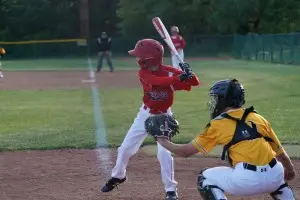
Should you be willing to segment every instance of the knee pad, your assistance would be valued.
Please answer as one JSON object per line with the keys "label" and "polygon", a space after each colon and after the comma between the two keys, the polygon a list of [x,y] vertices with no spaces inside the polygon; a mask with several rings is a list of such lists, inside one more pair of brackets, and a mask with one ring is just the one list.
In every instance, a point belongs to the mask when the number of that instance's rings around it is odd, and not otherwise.
{"label": "knee pad", "polygon": [[204,200],[227,200],[226,195],[225,197],[224,191],[217,186],[213,185],[209,185],[205,186],[203,188],[199,189],[200,194]]}
{"label": "knee pad", "polygon": [[203,174],[205,170],[209,169],[207,168],[203,168],[200,172],[198,176],[197,185],[199,193],[201,188],[202,190],[203,186],[203,183],[206,178],[205,178]]}
{"label": "knee pad", "polygon": [[198,190],[201,196],[204,200],[227,200],[226,196],[225,195],[223,190],[217,186],[215,185],[208,185],[204,186],[203,183],[206,179],[203,174],[204,171],[208,169],[209,168],[205,168],[199,173],[198,177],[198,181],[197,184]]}
{"label": "knee pad", "polygon": [[275,191],[271,193],[270,192],[271,197],[275,200],[295,200],[294,194],[290,186],[286,183],[283,184]]}

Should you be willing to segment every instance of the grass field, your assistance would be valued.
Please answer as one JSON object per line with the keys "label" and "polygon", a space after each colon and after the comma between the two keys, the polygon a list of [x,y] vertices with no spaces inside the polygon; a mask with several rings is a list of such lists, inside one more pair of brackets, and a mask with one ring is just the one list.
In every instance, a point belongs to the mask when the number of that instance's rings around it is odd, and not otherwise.
{"label": "grass field", "polygon": [[[279,137],[285,143],[300,144],[300,139],[298,135],[300,116],[300,75],[300,66],[270,64],[259,62],[249,62],[236,60],[224,61],[199,61],[191,58],[190,63],[204,85],[189,92],[177,92],[173,111],[181,124],[181,133],[174,141],[186,142],[195,137],[208,121],[208,115],[206,106],[207,100],[207,92],[210,85],[215,80],[234,77],[242,82],[246,90],[247,105],[254,105],[257,111],[263,115],[270,121]],[[57,89],[53,90],[0,90],[1,101],[0,144],[0,150],[41,149],[68,148],[94,148],[96,144],[95,137],[95,127],[93,117],[93,108],[91,91],[87,89]],[[130,126],[141,104],[141,88],[131,89],[100,89],[101,106],[104,117],[106,131],[109,143],[113,146],[119,145]],[[69,69],[74,68],[88,70],[86,59],[48,59],[50,60],[20,61],[10,61],[4,62],[5,70],[10,71],[20,70],[53,69]],[[135,60],[117,59],[114,63],[117,69],[129,69],[135,67]],[[152,138],[147,138],[145,144],[153,143]]]}
{"label": "grass field", "polygon": [[[31,59],[23,60],[11,60],[5,61],[6,70],[9,71],[21,71],[42,70],[71,70],[69,69],[76,70],[88,70],[87,63],[87,59],[85,58],[81,58],[76,57],[72,58],[58,58],[60,59],[55,58],[41,59],[29,60]],[[119,68],[126,69],[135,67],[135,61],[131,59],[123,58],[118,58],[114,60],[113,59],[114,63],[113,64]],[[95,66],[96,64],[98,59],[94,58],[93,57],[92,61]]]}

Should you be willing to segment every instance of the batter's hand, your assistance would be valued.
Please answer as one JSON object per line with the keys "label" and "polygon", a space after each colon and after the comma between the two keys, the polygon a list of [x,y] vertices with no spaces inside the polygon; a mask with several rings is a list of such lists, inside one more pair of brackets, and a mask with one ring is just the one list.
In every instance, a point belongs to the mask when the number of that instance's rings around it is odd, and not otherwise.
{"label": "batter's hand", "polygon": [[190,76],[184,72],[183,73],[179,75],[179,80],[182,82],[188,79],[189,79]]}
{"label": "batter's hand", "polygon": [[189,64],[187,63],[179,63],[179,65],[182,70],[183,71],[187,73],[192,71],[192,70]]}
{"label": "batter's hand", "polygon": [[285,169],[284,172],[284,176],[285,180],[289,181],[295,178],[296,174],[294,170],[295,169],[291,169],[289,170]]}
{"label": "batter's hand", "polygon": [[179,65],[183,72],[184,71],[188,76],[190,80],[193,76],[192,70],[189,64],[187,63],[179,63]]}

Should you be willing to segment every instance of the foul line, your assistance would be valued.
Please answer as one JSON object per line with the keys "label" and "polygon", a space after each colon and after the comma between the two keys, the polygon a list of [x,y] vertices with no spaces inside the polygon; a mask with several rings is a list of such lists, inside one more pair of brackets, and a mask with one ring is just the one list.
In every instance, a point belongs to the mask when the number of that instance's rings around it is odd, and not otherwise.
{"label": "foul line", "polygon": [[105,125],[101,109],[100,93],[99,95],[98,89],[95,83],[95,76],[93,64],[90,58],[88,58],[89,72],[89,77],[91,81],[91,84],[90,84],[92,92],[93,108],[95,125],[96,145],[96,152],[97,156],[100,166],[100,170],[106,174],[108,176],[109,174],[108,169],[110,168],[111,160],[111,156],[109,150],[106,150],[102,148],[108,146],[107,137],[106,139]]}

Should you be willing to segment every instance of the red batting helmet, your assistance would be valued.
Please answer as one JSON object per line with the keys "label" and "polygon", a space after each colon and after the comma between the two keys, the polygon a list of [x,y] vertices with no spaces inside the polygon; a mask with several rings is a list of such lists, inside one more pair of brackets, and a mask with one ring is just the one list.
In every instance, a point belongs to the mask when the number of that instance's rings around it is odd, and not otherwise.
{"label": "red batting helmet", "polygon": [[137,42],[134,49],[127,52],[131,55],[134,56],[141,58],[139,60],[139,64],[141,64],[146,67],[157,66],[159,66],[162,62],[163,57],[164,53],[164,47],[157,41],[153,39],[142,39]]}

